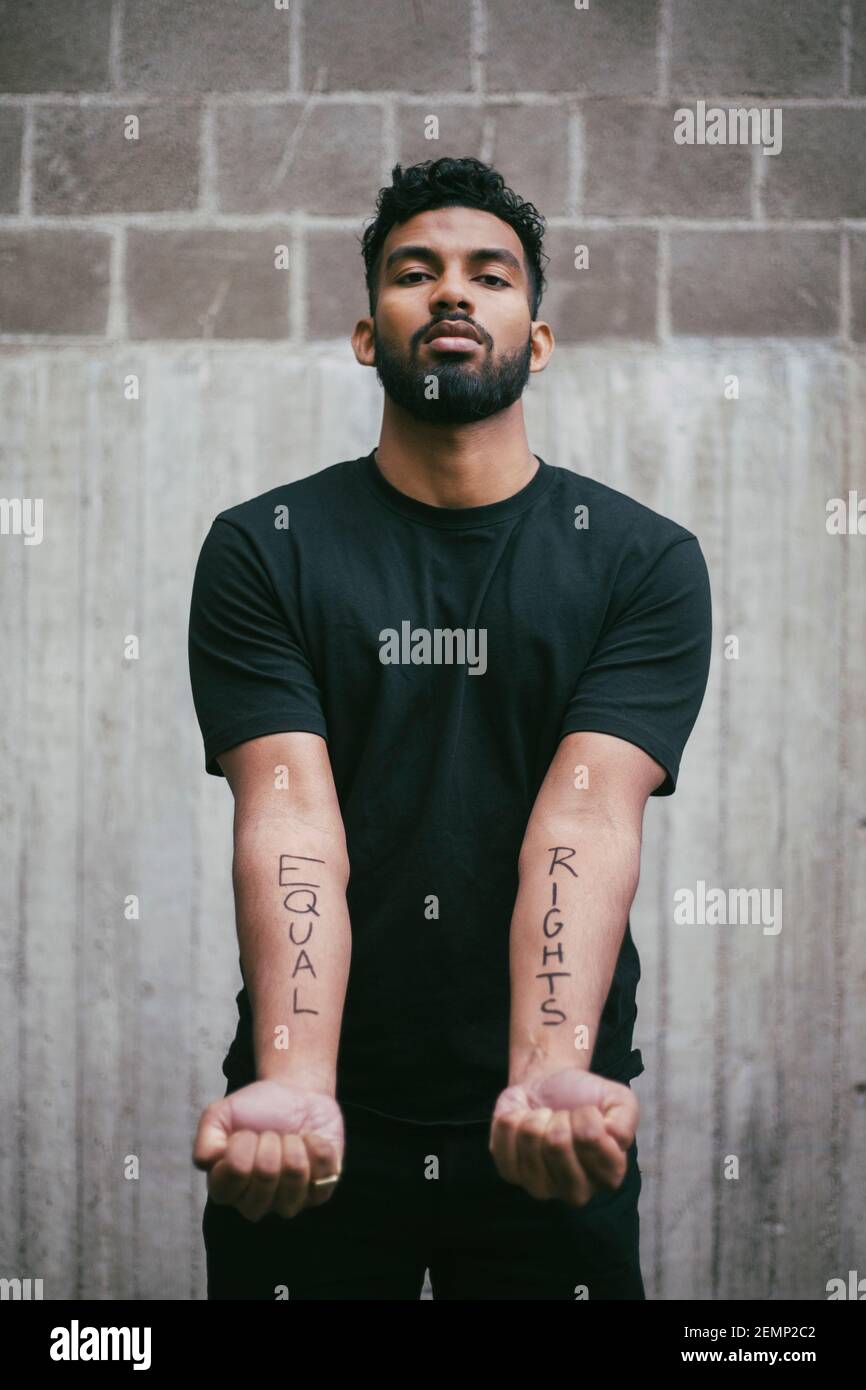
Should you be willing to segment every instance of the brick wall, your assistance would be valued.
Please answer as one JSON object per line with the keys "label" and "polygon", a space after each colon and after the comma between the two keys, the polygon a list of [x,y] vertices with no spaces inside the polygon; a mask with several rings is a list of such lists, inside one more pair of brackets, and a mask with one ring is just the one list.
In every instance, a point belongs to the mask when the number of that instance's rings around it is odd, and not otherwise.
{"label": "brick wall", "polygon": [[[604,337],[658,342],[680,334],[820,337],[842,343],[866,340],[866,5],[859,0],[591,0],[584,11],[563,0],[384,0],[0,0],[0,340],[289,340],[343,338],[366,308],[358,237],[392,164],[469,153],[494,164],[547,218],[548,291],[542,310],[562,344]],[[699,102],[782,111],[783,149],[769,157],[758,144],[678,145],[673,140],[674,110]],[[574,246],[589,247],[589,269],[574,269]],[[273,265],[277,245],[288,249],[288,269]],[[132,116],[138,119],[138,139],[124,138]],[[427,139],[430,116],[438,118],[438,139]]]}

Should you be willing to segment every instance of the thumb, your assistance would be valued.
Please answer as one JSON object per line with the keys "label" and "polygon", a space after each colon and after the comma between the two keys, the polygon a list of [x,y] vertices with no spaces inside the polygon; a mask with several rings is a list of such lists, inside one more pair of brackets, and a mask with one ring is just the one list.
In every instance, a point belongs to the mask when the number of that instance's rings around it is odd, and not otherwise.
{"label": "thumb", "polygon": [[231,1127],[231,1113],[227,1097],[207,1105],[200,1119],[193,1148],[193,1163],[198,1169],[208,1170],[225,1152]]}

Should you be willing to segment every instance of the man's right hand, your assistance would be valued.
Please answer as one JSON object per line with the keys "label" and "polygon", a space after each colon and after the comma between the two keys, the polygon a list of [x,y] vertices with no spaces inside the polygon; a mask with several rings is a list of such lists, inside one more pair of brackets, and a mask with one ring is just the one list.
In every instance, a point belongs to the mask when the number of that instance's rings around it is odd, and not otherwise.
{"label": "man's right hand", "polygon": [[315,1181],[341,1172],[344,1148],[344,1124],[339,1105],[333,1096],[277,1080],[261,1080],[250,1084],[210,1104],[201,1116],[192,1153],[194,1165],[208,1173],[208,1193],[215,1204],[235,1206],[245,1218],[255,1223],[270,1211],[291,1218],[304,1208],[320,1205],[329,1199],[337,1183],[315,1186]]}

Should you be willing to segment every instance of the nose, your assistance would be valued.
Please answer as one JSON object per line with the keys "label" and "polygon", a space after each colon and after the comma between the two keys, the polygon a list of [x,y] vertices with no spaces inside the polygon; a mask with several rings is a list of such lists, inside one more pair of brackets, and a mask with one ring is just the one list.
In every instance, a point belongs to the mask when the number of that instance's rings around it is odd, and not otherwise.
{"label": "nose", "polygon": [[445,272],[432,288],[430,300],[430,308],[434,317],[441,317],[443,313],[459,309],[464,316],[472,316],[474,302],[469,284],[460,271],[455,268]]}

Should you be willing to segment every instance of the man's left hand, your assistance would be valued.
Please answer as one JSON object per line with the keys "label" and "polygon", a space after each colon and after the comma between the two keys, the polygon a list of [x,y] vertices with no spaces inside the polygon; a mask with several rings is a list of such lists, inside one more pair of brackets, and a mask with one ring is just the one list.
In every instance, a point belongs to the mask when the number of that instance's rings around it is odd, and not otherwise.
{"label": "man's left hand", "polygon": [[489,1145],[497,1170],[506,1181],[524,1188],[536,1199],[556,1198],[576,1207],[584,1206],[598,1190],[616,1190],[623,1182],[627,1168],[627,1152],[634,1139],[639,1116],[638,1102],[630,1087],[576,1067],[566,1067],[521,1084],[510,1086],[499,1095],[493,1115]]}

